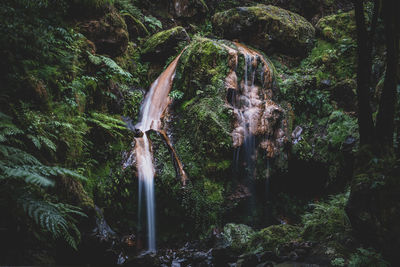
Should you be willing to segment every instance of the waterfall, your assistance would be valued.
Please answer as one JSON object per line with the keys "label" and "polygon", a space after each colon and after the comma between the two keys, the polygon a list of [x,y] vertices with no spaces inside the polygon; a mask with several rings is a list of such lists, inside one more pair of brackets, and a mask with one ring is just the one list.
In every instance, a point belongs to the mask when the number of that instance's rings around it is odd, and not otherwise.
{"label": "waterfall", "polygon": [[[281,131],[282,109],[272,101],[273,86],[272,81],[272,70],[263,55],[239,43],[235,43],[235,48],[225,46],[229,54],[229,63],[230,71],[225,80],[225,86],[227,90],[227,101],[233,111],[235,119],[234,128],[232,132],[232,139],[234,148],[233,163],[233,174],[239,181],[243,183],[250,193],[250,197],[248,200],[247,212],[251,220],[254,210],[255,201],[254,197],[255,185],[255,180],[257,173],[257,159],[260,147],[266,157],[266,165],[267,169],[264,175],[267,180],[266,186],[268,186],[268,181],[270,174],[270,160],[279,150],[281,146],[278,141],[278,137],[282,136]],[[239,56],[244,58],[244,69],[238,70]],[[242,77],[238,80],[238,73],[241,73]]]}
{"label": "waterfall", "polygon": [[135,128],[139,129],[144,133],[142,137],[137,137],[134,150],[136,155],[136,160],[138,173],[139,193],[138,191],[139,201],[138,200],[139,208],[138,212],[139,220],[139,228],[141,224],[141,215],[142,197],[145,197],[146,206],[146,210],[148,247],[148,251],[152,252],[156,251],[155,209],[154,180],[155,170],[153,164],[153,160],[151,148],[151,144],[146,132],[151,129],[158,131],[161,131],[161,119],[167,107],[171,100],[168,95],[172,86],[176,68],[180,55],[175,58],[175,59],[153,83],[145,98],[141,107],[140,115],[140,119]]}

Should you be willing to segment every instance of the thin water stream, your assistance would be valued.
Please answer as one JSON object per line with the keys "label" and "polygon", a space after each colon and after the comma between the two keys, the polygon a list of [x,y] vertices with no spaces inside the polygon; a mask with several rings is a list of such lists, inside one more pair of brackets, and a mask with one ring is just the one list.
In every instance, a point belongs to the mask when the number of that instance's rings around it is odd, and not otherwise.
{"label": "thin water stream", "polygon": [[171,100],[168,95],[172,86],[176,68],[180,55],[179,55],[153,83],[142,104],[139,121],[135,127],[144,133],[142,137],[137,137],[134,150],[136,155],[139,184],[139,190],[138,194],[139,198],[139,227],[141,224],[141,217],[142,199],[144,196],[146,202],[148,251],[152,252],[156,252],[156,237],[155,214],[154,176],[155,172],[150,141],[146,133],[151,129],[158,131],[161,131],[161,119],[167,107]]}

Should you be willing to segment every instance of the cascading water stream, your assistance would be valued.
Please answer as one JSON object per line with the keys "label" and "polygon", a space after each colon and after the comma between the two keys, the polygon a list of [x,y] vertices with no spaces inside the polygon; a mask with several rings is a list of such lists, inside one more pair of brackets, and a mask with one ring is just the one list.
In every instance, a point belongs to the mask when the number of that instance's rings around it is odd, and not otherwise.
{"label": "cascading water stream", "polygon": [[[161,118],[167,107],[170,102],[169,94],[175,74],[176,67],[180,56],[180,54],[153,83],[142,104],[140,116],[140,120],[135,127],[144,133],[142,137],[137,137],[134,150],[136,154],[139,186],[138,185],[139,190],[138,194],[139,198],[139,228],[141,224],[141,209],[143,193],[145,198],[146,203],[148,248],[150,252],[156,252],[155,210],[154,179],[155,172],[152,155],[151,145],[146,132],[151,129],[158,131],[161,129]],[[182,169],[181,173],[185,174]]]}
{"label": "cascading water stream", "polygon": [[[279,129],[280,115],[283,111],[272,100],[272,70],[263,55],[239,43],[234,43],[236,48],[225,46],[229,54],[229,63],[230,71],[225,81],[225,86],[228,91],[228,103],[232,107],[235,118],[235,123],[232,135],[234,149],[234,154],[233,175],[237,177],[238,181],[242,182],[246,188],[249,197],[246,210],[249,219],[252,220],[254,214],[255,200],[255,181],[257,165],[258,148],[261,148],[266,159],[267,169],[265,174],[267,188],[270,174],[270,160],[280,146],[276,142],[276,137],[280,135]],[[243,70],[238,70],[239,56],[244,58],[244,66]],[[238,72],[242,76],[240,80],[238,78]]]}

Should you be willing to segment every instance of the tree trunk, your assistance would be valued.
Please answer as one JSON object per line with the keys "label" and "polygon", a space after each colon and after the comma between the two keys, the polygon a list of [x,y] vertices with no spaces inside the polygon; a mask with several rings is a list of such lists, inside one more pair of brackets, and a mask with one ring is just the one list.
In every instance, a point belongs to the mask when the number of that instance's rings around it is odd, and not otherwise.
{"label": "tree trunk", "polygon": [[[355,8],[355,15],[357,27],[358,62],[357,75],[357,89],[358,111],[358,119],[360,138],[360,145],[368,144],[372,144],[374,140],[374,127],[372,117],[372,110],[370,104],[370,81],[372,65],[371,53],[372,43],[372,39],[368,37],[365,22],[363,0],[354,0]],[[371,44],[368,43],[370,40]]]}
{"label": "tree trunk", "polygon": [[376,128],[378,143],[385,147],[391,147],[393,144],[394,122],[395,111],[397,95],[397,73],[399,54],[399,36],[398,32],[399,20],[398,21],[399,2],[397,1],[386,0],[383,4],[383,10],[385,29],[386,47],[387,51],[386,56],[386,70],[383,90],[380,98],[379,109],[377,117]]}

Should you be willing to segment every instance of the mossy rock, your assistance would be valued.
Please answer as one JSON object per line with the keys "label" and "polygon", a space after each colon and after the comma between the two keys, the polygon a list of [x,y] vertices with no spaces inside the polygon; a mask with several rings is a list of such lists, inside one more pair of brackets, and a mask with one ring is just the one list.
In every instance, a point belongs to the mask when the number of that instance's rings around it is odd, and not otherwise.
{"label": "mossy rock", "polygon": [[166,59],[173,55],[177,53],[178,44],[181,42],[187,42],[190,40],[188,35],[183,27],[179,26],[171,29],[159,32],[155,34],[148,38],[142,46],[141,55],[142,53],[142,59],[146,61],[157,62],[165,62]]}
{"label": "mossy rock", "polygon": [[348,12],[335,14],[324,17],[320,19],[316,25],[316,29],[318,34],[324,38],[330,41],[338,41],[345,38],[351,39],[355,39],[356,35],[356,30],[355,15],[353,10]]}
{"label": "mossy rock", "polygon": [[[188,183],[182,197],[182,206],[187,222],[193,223],[192,232],[209,230],[211,226],[217,226],[221,224],[224,212],[229,208],[226,202],[235,201],[228,198],[236,188],[235,184],[236,180],[232,171],[232,160],[234,152],[232,132],[235,127],[235,119],[232,106],[228,102],[228,90],[225,83],[226,78],[230,70],[230,53],[237,48],[234,43],[224,40],[214,40],[200,37],[196,37],[182,54],[177,66],[174,82],[170,95],[174,100],[169,109],[169,113],[163,121],[172,143],[188,177]],[[167,193],[179,196],[179,182],[171,164],[158,164],[157,169],[158,180],[174,185]],[[239,79],[243,79],[245,63],[244,55],[239,53],[237,70]],[[170,161],[168,153],[159,154],[159,151],[154,150],[155,162]],[[264,157],[260,156],[257,173],[266,173],[267,164]],[[267,90],[257,82],[261,94]],[[256,69],[264,63],[260,60]],[[258,155],[262,155],[261,148],[257,147],[260,151]]]}
{"label": "mossy rock", "polygon": [[147,29],[141,21],[130,14],[125,12],[122,16],[127,26],[127,29],[129,33],[129,37],[130,41],[135,41],[139,37],[144,37],[148,35],[149,35],[149,31]]}
{"label": "mossy rock", "polygon": [[230,110],[225,104],[226,92],[224,82],[228,72],[228,53],[225,47],[219,42],[204,38],[200,38],[193,41],[183,54],[179,62],[174,82],[173,91],[183,92],[183,98],[175,102],[175,112],[177,119],[173,121],[172,128],[178,154],[182,157],[182,162],[186,166],[189,177],[220,179],[228,175],[220,169],[229,169],[232,156],[232,140],[231,136],[233,117]]}
{"label": "mossy rock", "polygon": [[247,244],[251,239],[255,232],[252,228],[248,226],[243,224],[239,224],[229,223],[224,226],[223,230],[222,237],[227,246],[231,247],[232,249],[237,250],[239,251],[244,249],[247,245]]}
{"label": "mossy rock", "polygon": [[315,29],[306,19],[297,14],[275,6],[269,5],[257,5],[255,6],[234,8],[226,11],[217,13],[213,16],[212,21],[216,31],[226,38],[231,39],[238,39],[243,42],[250,44],[266,52],[274,51],[278,51],[289,54],[304,55],[313,47],[313,42],[315,34]]}
{"label": "mossy rock", "polygon": [[279,225],[273,225],[263,229],[258,232],[254,234],[249,243],[249,250],[258,250],[277,251],[280,245],[282,245],[291,241],[297,241],[301,239],[301,229],[302,228],[286,224]]}
{"label": "mossy rock", "polygon": [[81,32],[91,41],[95,44],[96,49],[97,53],[102,54],[106,54],[112,56],[118,56],[124,53],[128,46],[129,37],[126,24],[124,20],[116,10],[112,9],[111,11],[100,18],[95,20],[91,20],[83,23],[79,26]]}

